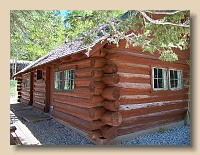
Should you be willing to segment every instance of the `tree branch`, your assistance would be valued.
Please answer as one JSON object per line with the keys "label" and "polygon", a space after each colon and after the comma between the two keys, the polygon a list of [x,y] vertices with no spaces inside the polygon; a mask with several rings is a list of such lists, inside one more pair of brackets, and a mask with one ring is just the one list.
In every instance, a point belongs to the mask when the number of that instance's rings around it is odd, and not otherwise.
{"label": "tree branch", "polygon": [[173,15],[180,12],[187,11],[185,10],[177,11],[171,12],[167,12],[155,11],[156,12],[146,10],[143,12],[146,12],[152,14],[160,14],[169,15]]}
{"label": "tree branch", "polygon": [[139,11],[143,16],[144,17],[150,22],[155,24],[162,25],[170,25],[182,27],[188,27],[189,29],[190,25],[181,24],[177,24],[170,22],[162,22],[158,20],[154,20],[148,16],[145,12],[141,11]]}

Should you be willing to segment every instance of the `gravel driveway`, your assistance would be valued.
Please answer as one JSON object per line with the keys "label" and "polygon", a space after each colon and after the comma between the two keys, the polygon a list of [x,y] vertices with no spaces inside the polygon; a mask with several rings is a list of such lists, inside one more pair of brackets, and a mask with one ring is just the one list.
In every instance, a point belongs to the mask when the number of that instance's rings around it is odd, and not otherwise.
{"label": "gravel driveway", "polygon": [[[23,116],[27,114],[36,114],[36,113],[40,114],[42,113],[33,108],[29,108],[29,109],[18,110],[14,111],[13,112],[18,119],[24,124],[27,126],[27,127],[38,140],[42,145],[95,145],[87,139],[83,137],[78,133],[62,124],[53,118],[49,120],[40,121],[36,122],[28,122],[22,119],[22,115]],[[187,126],[180,126],[164,131],[157,132],[152,134],[147,134],[133,139],[129,141],[119,144],[117,144],[121,146],[140,145],[166,145],[170,146],[174,145],[185,146],[189,146],[190,144],[190,125],[185,125]]]}

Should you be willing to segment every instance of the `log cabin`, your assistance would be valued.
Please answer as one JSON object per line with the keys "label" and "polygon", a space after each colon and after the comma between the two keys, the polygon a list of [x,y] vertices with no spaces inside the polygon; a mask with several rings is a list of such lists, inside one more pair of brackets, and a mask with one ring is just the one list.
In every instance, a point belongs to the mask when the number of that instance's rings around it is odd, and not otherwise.
{"label": "log cabin", "polygon": [[[91,44],[86,47],[82,45],[81,40],[77,40],[72,42],[67,42],[50,52],[22,70],[14,75],[18,81],[17,91],[18,89],[18,101],[34,107],[44,112],[50,112],[53,117],[85,133],[90,140],[99,143],[108,143],[120,136],[125,136],[140,131],[184,120],[188,109],[188,96],[189,86],[183,83],[188,77],[190,68],[186,61],[190,59],[190,49],[186,50],[172,49],[179,57],[178,61],[170,62],[166,62],[159,60],[159,55],[156,51],[153,55],[142,51],[141,47],[133,47],[125,48],[126,41],[121,40],[118,47],[113,44],[109,44],[106,40],[101,43],[101,38],[96,40]],[[90,52],[86,49],[90,47]]]}

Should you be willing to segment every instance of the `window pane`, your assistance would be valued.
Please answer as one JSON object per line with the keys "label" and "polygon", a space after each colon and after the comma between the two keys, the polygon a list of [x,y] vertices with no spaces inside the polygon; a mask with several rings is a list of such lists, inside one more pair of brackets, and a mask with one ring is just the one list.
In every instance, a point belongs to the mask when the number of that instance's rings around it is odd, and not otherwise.
{"label": "window pane", "polygon": [[163,77],[162,73],[162,69],[158,69],[158,78],[162,78]]}
{"label": "window pane", "polygon": [[170,70],[170,79],[173,79],[174,78],[173,74],[173,70]]}
{"label": "window pane", "polygon": [[71,78],[74,79],[74,70],[71,70]]}
{"label": "window pane", "polygon": [[174,88],[174,80],[170,80],[170,84],[171,88]]}
{"label": "window pane", "polygon": [[154,68],[154,78],[157,78],[157,70],[158,69]]}
{"label": "window pane", "polygon": [[163,79],[158,79],[158,88],[164,88],[163,85]]}
{"label": "window pane", "polygon": [[74,89],[74,80],[71,80],[71,89]]}
{"label": "window pane", "polygon": [[174,80],[174,87],[177,88],[178,84],[178,80]]}
{"label": "window pane", "polygon": [[154,79],[154,88],[158,88],[157,83],[157,79]]}
{"label": "window pane", "polygon": [[174,78],[177,79],[178,79],[177,76],[177,71],[174,71]]}

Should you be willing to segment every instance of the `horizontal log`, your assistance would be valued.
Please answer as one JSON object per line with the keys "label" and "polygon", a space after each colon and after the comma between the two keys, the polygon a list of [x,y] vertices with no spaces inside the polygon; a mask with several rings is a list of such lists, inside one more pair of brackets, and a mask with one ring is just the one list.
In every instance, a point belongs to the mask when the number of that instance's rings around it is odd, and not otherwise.
{"label": "horizontal log", "polygon": [[40,102],[33,102],[33,107],[39,110],[44,112],[45,105],[43,104],[38,103]]}
{"label": "horizontal log", "polygon": [[173,52],[174,52],[179,56],[177,57],[183,56],[187,58],[191,57],[190,56],[190,49],[184,50],[180,50],[176,48],[172,48]]}
{"label": "horizontal log", "polygon": [[23,95],[25,95],[29,96],[30,94],[30,90],[29,92],[21,91],[22,96]]}
{"label": "horizontal log", "polygon": [[122,115],[123,118],[131,117],[135,116],[148,114],[157,112],[166,111],[174,109],[178,109],[187,107],[188,106],[188,102],[186,101],[178,100],[176,101],[172,101],[160,102],[156,102],[140,104],[124,105],[120,105],[120,111]]}
{"label": "horizontal log", "polygon": [[134,53],[134,54],[130,52],[128,52],[116,51],[116,52],[109,55],[109,59],[107,54],[105,57],[105,59],[117,61],[115,62],[123,62],[130,63],[134,62],[136,64],[147,65],[158,66],[158,67],[160,66],[168,68],[169,67],[173,68],[182,69],[186,67],[189,69],[189,67],[186,62],[182,62],[176,61],[172,63],[163,61],[156,59],[152,59],[148,58],[140,57]]}
{"label": "horizontal log", "polygon": [[30,88],[22,88],[21,91],[22,92],[30,93]]}
{"label": "horizontal log", "polygon": [[41,84],[45,83],[46,82],[42,79],[39,80],[35,79],[34,80],[34,84],[38,85]]}
{"label": "horizontal log", "polygon": [[104,85],[103,81],[94,81],[93,79],[90,83],[90,88],[96,87],[97,88],[105,88],[105,83]]}
{"label": "horizontal log", "polygon": [[101,78],[104,74],[105,73],[101,70],[93,70],[91,73],[91,77],[94,78]]}
{"label": "horizontal log", "polygon": [[72,68],[75,67],[77,69],[84,68],[88,68],[93,67],[95,62],[94,63],[94,59],[82,59],[84,60],[80,60],[75,62],[69,62],[71,63],[68,62],[63,64],[55,65],[54,69],[55,68],[64,68],[68,69],[72,67]]}
{"label": "horizontal log", "polygon": [[69,61],[73,60],[77,60],[78,58],[82,58],[84,56],[86,59],[85,54],[81,53],[74,53],[76,54],[71,54],[70,56],[71,60]]}
{"label": "horizontal log", "polygon": [[83,108],[78,107],[70,105],[57,102],[54,101],[53,103],[54,109],[68,114],[75,116],[82,119],[87,120],[87,121],[92,120],[89,116],[89,109]]}
{"label": "horizontal log", "polygon": [[91,130],[95,130],[100,129],[104,126],[106,125],[100,120],[93,120],[95,121],[90,121],[89,124]]}
{"label": "horizontal log", "polygon": [[46,98],[41,98],[33,97],[33,100],[39,102],[44,103],[45,99]]}
{"label": "horizontal log", "polygon": [[98,95],[91,95],[90,98],[90,102],[95,103],[101,103],[105,100],[104,99],[102,96]]}
{"label": "horizontal log", "polygon": [[21,91],[23,89],[21,88],[17,88],[17,91]]}
{"label": "horizontal log", "polygon": [[109,73],[109,74],[113,73],[117,73],[118,69],[118,66],[115,64],[108,64],[104,66],[102,70],[103,70],[104,73]]}
{"label": "horizontal log", "polygon": [[102,134],[100,130],[94,130],[90,132],[89,133],[89,138],[92,139],[96,139],[102,137]]}
{"label": "horizontal log", "polygon": [[41,83],[34,82],[34,87],[43,88],[47,87],[46,86],[45,82]]}
{"label": "horizontal log", "polygon": [[[107,49],[104,50],[108,53],[109,53],[109,54],[107,54],[105,58],[108,59],[109,59],[109,55],[110,53],[115,53],[117,51],[119,51],[125,53],[127,52],[132,53],[138,56],[139,57],[147,58],[152,59],[158,59],[160,57],[160,53],[157,51],[155,51],[153,55],[150,53],[146,51],[145,52],[141,52],[143,51],[141,47],[137,46],[137,47],[130,46],[130,47],[125,49],[126,42],[125,44],[125,42],[121,42],[120,44],[119,42],[119,47],[114,46],[110,45],[111,46]],[[188,59],[190,55],[190,51],[189,49],[185,50],[180,50],[176,48],[172,48],[172,50],[178,55],[178,59],[179,61],[190,60]],[[110,48],[111,47],[113,48]]]}
{"label": "horizontal log", "polygon": [[121,105],[130,104],[138,104],[147,103],[154,102],[167,101],[182,100],[186,100],[188,99],[188,95],[186,94],[180,94],[182,95],[178,94],[179,95],[173,94],[175,95],[156,95],[152,96],[148,95],[124,95],[120,96],[120,97],[119,101]]}
{"label": "horizontal log", "polygon": [[123,82],[134,83],[146,83],[150,84],[151,80],[150,75],[140,74],[126,73],[119,72],[117,73],[119,76],[119,82]]}
{"label": "horizontal log", "polygon": [[93,70],[91,69],[93,68],[80,68],[82,69],[76,69],[75,74],[75,75],[77,78],[81,77],[79,78],[84,77],[91,77],[91,74]]}
{"label": "horizontal log", "polygon": [[30,99],[29,101],[29,99],[21,98],[20,101],[22,103],[29,104]]}
{"label": "horizontal log", "polygon": [[116,127],[111,126],[108,125],[104,126],[101,130],[101,132],[104,138],[109,139],[114,139],[117,135],[117,131]]}
{"label": "horizontal log", "polygon": [[45,97],[45,94],[47,93],[43,92],[38,92],[34,91],[33,94],[33,96],[40,97]]}
{"label": "horizontal log", "polygon": [[103,57],[107,54],[106,53],[105,51],[101,49],[102,50],[99,50],[95,52],[91,55],[89,56],[92,57]]}
{"label": "horizontal log", "polygon": [[119,75],[117,74],[104,74],[104,77],[103,75],[102,80],[105,84],[110,85],[116,84],[119,83]]}
{"label": "horizontal log", "polygon": [[54,109],[53,112],[53,116],[66,122],[67,123],[73,124],[71,125],[77,127],[78,127],[78,128],[82,130],[82,129],[86,129],[87,132],[89,132],[93,130],[97,130],[102,128],[104,125],[100,120],[92,121],[87,121],[83,119],[79,118],[69,114],[61,112],[62,111],[58,111]]}
{"label": "horizontal log", "polygon": [[155,96],[160,96],[165,97],[167,93],[168,96],[175,95],[180,95],[180,96],[185,94],[188,93],[189,89],[190,88],[184,87],[183,89],[177,90],[169,90],[171,89],[165,90],[153,91],[152,90],[150,95],[153,96],[157,95]]}
{"label": "horizontal log", "polygon": [[74,90],[75,91],[70,92],[66,91],[67,92],[60,91],[56,91],[58,90],[54,91],[55,96],[56,95],[63,95],[75,97],[79,98],[77,97],[82,98],[90,98],[91,94],[92,95],[89,89],[89,87],[80,87],[76,86]]}
{"label": "horizontal log", "polygon": [[41,104],[39,105],[44,105],[45,107],[45,100],[34,100],[34,103]]}
{"label": "horizontal log", "polygon": [[138,124],[126,127],[117,127],[117,136],[123,135],[139,131],[144,130],[151,128],[152,128],[166,124],[177,122],[183,120],[183,116],[182,115],[178,115],[178,116],[170,118],[171,119],[166,119],[159,121],[154,122],[150,122],[143,124]]}
{"label": "horizontal log", "polygon": [[90,90],[90,92],[94,93],[95,94],[101,94],[101,93],[105,87],[105,84],[101,81],[91,81],[89,86]]}
{"label": "horizontal log", "polygon": [[98,107],[102,106],[102,102],[104,101],[104,98],[98,95],[91,95],[89,99],[85,98],[81,98],[75,97],[64,95],[53,95],[53,99],[54,101],[68,104],[80,107],[90,108],[93,107]]}
{"label": "horizontal log", "polygon": [[34,87],[34,91],[39,92],[46,92],[46,89],[44,88],[40,88]]}
{"label": "horizontal log", "polygon": [[54,109],[52,113],[53,117],[54,117],[67,123],[74,127],[79,129],[87,133],[89,133],[91,131],[90,126],[89,127],[87,121],[84,120],[79,118],[66,113],[64,113],[60,111]]}
{"label": "horizontal log", "polygon": [[105,111],[105,109],[101,107],[86,109],[88,108],[78,107],[70,105],[57,102],[54,101],[53,103],[54,109],[58,110],[62,112],[67,113],[71,115],[75,116],[88,121],[95,120],[99,119],[103,114]]}
{"label": "horizontal log", "polygon": [[73,105],[79,107],[89,108],[94,107],[98,107],[102,106],[102,103],[100,102],[91,102],[91,100],[89,99],[82,98],[78,98],[67,96],[66,97],[62,96],[61,97],[57,95],[55,95],[53,101],[54,101],[66,104]]}
{"label": "horizontal log", "polygon": [[122,121],[122,117],[120,113],[121,112],[105,112],[101,118],[101,121],[106,124],[112,126],[119,126],[120,125]]}
{"label": "horizontal log", "polygon": [[89,86],[91,82],[92,78],[88,77],[84,78],[75,78],[75,85],[80,87],[83,86]]}
{"label": "horizontal log", "polygon": [[117,65],[118,67],[118,72],[130,73],[139,74],[144,74],[148,75],[150,72],[150,66],[148,65],[144,65],[140,64],[123,62],[115,61],[109,61],[109,63],[113,63]]}
{"label": "horizontal log", "polygon": [[146,94],[151,92],[151,86],[150,84],[140,83],[133,83],[119,82],[120,83],[113,85],[119,88],[120,90],[120,95],[126,95],[141,94]]}
{"label": "horizontal log", "polygon": [[117,87],[106,87],[103,91],[101,95],[103,97],[108,100],[118,100],[120,97],[120,89]]}
{"label": "horizontal log", "polygon": [[186,107],[187,108],[175,109],[167,111],[157,112],[144,115],[137,116],[125,118],[123,118],[122,123],[121,122],[120,126],[129,126],[135,124],[143,124],[141,123],[145,124],[151,121],[151,122],[155,122],[161,120],[170,118],[170,117],[183,114],[184,115],[187,111],[188,108]]}
{"label": "horizontal log", "polygon": [[119,111],[120,106],[120,102],[118,101],[111,101],[105,100],[105,102],[104,100],[102,104],[103,106],[103,107],[111,111]]}
{"label": "horizontal log", "polygon": [[30,100],[30,95],[26,95],[22,94],[22,96],[21,94],[22,98],[29,100]]}
{"label": "horizontal log", "polygon": [[94,62],[94,65],[91,67],[96,68],[101,68],[106,64],[106,60],[102,58],[93,58]]}
{"label": "horizontal log", "polygon": [[95,108],[90,108],[89,111],[89,116],[92,120],[96,120],[99,119],[103,116],[105,111],[106,111],[106,109],[102,107],[93,107]]}

